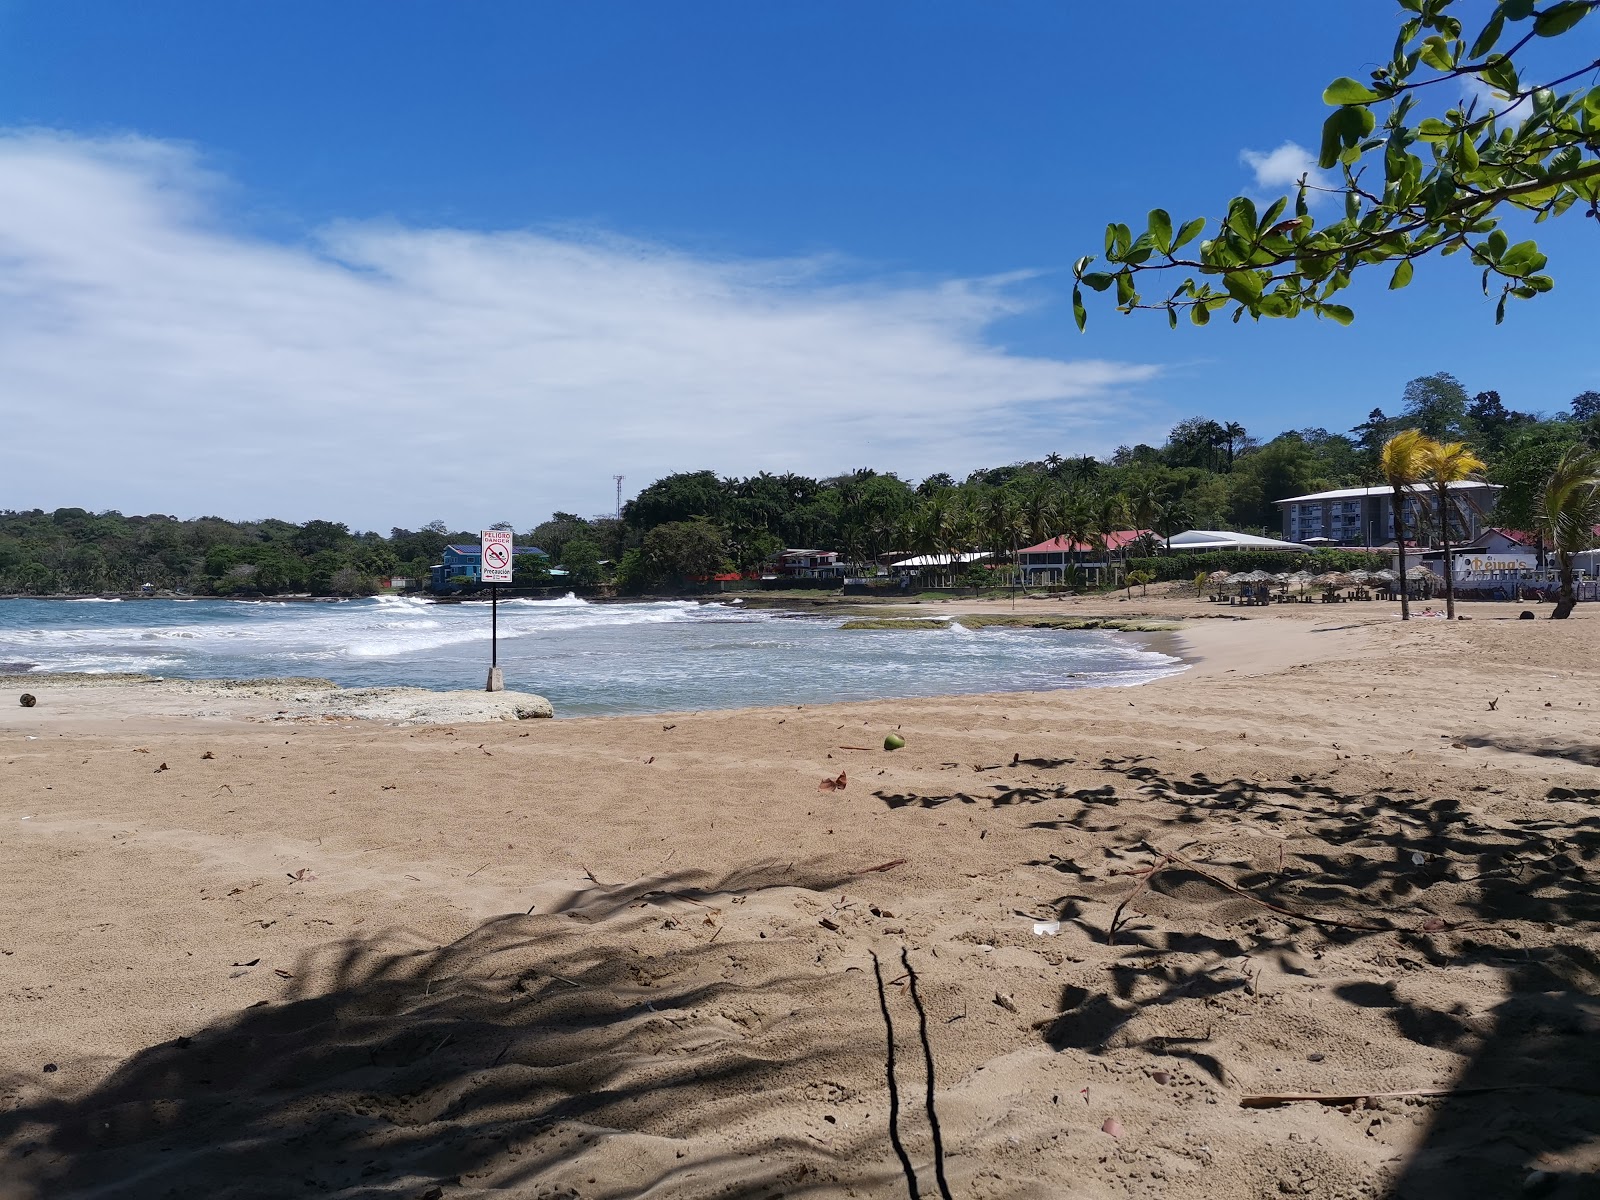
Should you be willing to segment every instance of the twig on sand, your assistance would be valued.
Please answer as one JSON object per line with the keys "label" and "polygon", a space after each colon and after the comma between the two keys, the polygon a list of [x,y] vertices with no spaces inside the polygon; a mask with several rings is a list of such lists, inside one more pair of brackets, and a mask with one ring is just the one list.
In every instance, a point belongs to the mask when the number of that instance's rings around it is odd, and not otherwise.
{"label": "twig on sand", "polygon": [[598,886],[609,886],[604,884],[599,880],[590,869],[585,866],[583,869],[585,875],[590,881]]}
{"label": "twig on sand", "polygon": [[907,859],[902,858],[894,860],[875,866],[865,868],[855,873],[862,874],[887,871],[907,863]]}
{"label": "twig on sand", "polygon": [[1440,1087],[1377,1092],[1333,1093],[1298,1093],[1247,1095],[1240,1098],[1239,1105],[1245,1108],[1268,1108],[1295,1102],[1315,1102],[1330,1105],[1352,1104],[1372,1100],[1396,1098],[1439,1097],[1543,1089],[1575,1092],[1588,1095],[1600,1094],[1600,1089],[1547,1084],[1505,1084],[1464,1087]]}
{"label": "twig on sand", "polygon": [[490,863],[486,863],[464,877],[466,878],[472,878],[490,865]]}

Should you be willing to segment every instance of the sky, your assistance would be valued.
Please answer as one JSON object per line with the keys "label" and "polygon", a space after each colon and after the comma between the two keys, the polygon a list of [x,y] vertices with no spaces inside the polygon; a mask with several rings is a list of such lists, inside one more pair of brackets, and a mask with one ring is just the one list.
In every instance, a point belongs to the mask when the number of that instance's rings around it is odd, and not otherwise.
{"label": "sky", "polygon": [[[1066,3],[1055,0],[679,0],[340,0],[238,5],[205,0],[0,0],[0,507],[342,520],[357,528],[534,524],[556,509],[596,514],[669,471],[842,473],[865,465],[911,478],[1151,441],[1191,414],[1241,422],[1259,438],[1307,425],[1345,431],[1378,405],[1394,412],[1407,379],[1443,370],[1524,410],[1555,411],[1600,380],[1592,333],[1600,307],[1599,230],[1574,214],[1538,228],[1558,288],[1495,324],[1465,256],[1424,264],[1403,293],[1377,280],[1351,288],[1355,325],[1301,320],[1169,328],[1157,313],[1122,317],[1102,303],[1079,335],[1068,308],[1073,259],[1100,251],[1106,221],[1140,225],[1151,206],[1215,219],[1233,194],[1280,195],[1318,140],[1325,83],[1387,57],[1396,25],[1394,0]],[[1600,21],[1588,21],[1567,58],[1600,54]]]}

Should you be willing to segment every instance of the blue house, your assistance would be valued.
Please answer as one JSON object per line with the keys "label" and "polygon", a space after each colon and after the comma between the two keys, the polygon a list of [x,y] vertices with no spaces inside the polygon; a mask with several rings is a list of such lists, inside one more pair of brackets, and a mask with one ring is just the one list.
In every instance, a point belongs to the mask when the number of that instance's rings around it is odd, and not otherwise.
{"label": "blue house", "polygon": [[[430,590],[441,591],[450,586],[449,581],[463,576],[474,585],[478,583],[481,561],[481,544],[458,545],[451,544],[445,546],[442,553],[442,562],[430,567]],[[537,547],[515,546],[513,556],[533,555],[548,558],[548,553]]]}

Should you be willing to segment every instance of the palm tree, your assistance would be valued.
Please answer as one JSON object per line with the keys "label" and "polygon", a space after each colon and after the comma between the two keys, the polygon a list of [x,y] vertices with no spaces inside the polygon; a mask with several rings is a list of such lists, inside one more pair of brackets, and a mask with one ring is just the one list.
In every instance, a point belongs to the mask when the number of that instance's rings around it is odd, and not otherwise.
{"label": "palm tree", "polygon": [[1008,546],[1012,551],[1012,571],[1014,579],[1017,566],[1018,537],[1023,528],[1023,517],[1018,499],[1010,489],[1004,487],[993,489],[983,502],[982,523],[984,533],[992,554],[999,556]]}
{"label": "palm tree", "polygon": [[1074,547],[1095,544],[1094,530],[1095,526],[1087,505],[1081,495],[1075,492],[1069,492],[1062,497],[1058,513],[1058,531],[1065,544],[1063,555],[1063,580],[1076,586],[1079,576],[1079,564],[1073,559],[1077,552]]}
{"label": "palm tree", "polygon": [[1408,429],[1388,439],[1382,447],[1379,463],[1380,472],[1393,490],[1393,515],[1398,558],[1398,571],[1401,594],[1402,620],[1409,620],[1410,614],[1406,570],[1405,543],[1405,512],[1406,492],[1423,476],[1429,439],[1416,429]]}
{"label": "palm tree", "polygon": [[1536,507],[1535,520],[1539,532],[1556,553],[1561,582],[1558,602],[1551,615],[1555,620],[1568,617],[1576,603],[1572,562],[1574,555],[1594,545],[1596,527],[1600,525],[1600,452],[1574,445],[1564,453],[1545,485]]}
{"label": "palm tree", "polygon": [[1244,426],[1236,422],[1229,422],[1222,427],[1227,457],[1227,470],[1231,472],[1234,462],[1237,444],[1245,438],[1247,432]]}
{"label": "palm tree", "polygon": [[1429,439],[1422,452],[1424,482],[1435,494],[1436,517],[1444,554],[1447,619],[1455,619],[1453,578],[1454,574],[1451,552],[1451,520],[1453,505],[1449,492],[1450,484],[1468,480],[1487,467],[1463,442],[1441,443]]}
{"label": "palm tree", "polygon": [[1046,455],[1043,462],[1048,474],[1053,477],[1059,477],[1064,460],[1060,454],[1052,452]]}
{"label": "palm tree", "polygon": [[1059,514],[1058,506],[1059,496],[1058,490],[1048,479],[1037,478],[1027,481],[1021,500],[1021,521],[1025,533],[1035,544],[1051,537]]}
{"label": "palm tree", "polygon": [[[1112,534],[1125,529],[1128,518],[1129,503],[1125,495],[1106,489],[1097,494],[1089,501],[1089,513],[1093,529],[1107,558],[1108,566],[1110,561],[1110,539]],[[1121,569],[1125,571],[1126,543],[1117,547],[1119,559],[1123,560]]]}
{"label": "palm tree", "polygon": [[1127,495],[1132,517],[1137,529],[1153,529],[1165,495],[1165,485],[1151,474],[1135,478],[1130,484]]}

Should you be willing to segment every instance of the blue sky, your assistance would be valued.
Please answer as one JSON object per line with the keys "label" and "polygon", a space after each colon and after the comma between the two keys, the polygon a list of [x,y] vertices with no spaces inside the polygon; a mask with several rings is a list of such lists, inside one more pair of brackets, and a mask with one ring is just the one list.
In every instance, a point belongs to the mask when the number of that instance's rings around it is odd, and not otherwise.
{"label": "blue sky", "polygon": [[[1194,412],[1241,421],[1260,436],[1309,423],[1347,429],[1376,404],[1393,410],[1409,377],[1444,369],[1518,407],[1551,410],[1600,380],[1589,332],[1600,303],[1596,232],[1575,216],[1541,227],[1559,287],[1497,327],[1462,258],[1427,265],[1404,294],[1357,287],[1352,328],[1306,320],[1188,329],[1099,309],[1079,336],[1065,305],[1071,259],[1097,250],[1106,220],[1136,221],[1151,206],[1213,218],[1239,189],[1266,195],[1241,155],[1316,143],[1326,81],[1369,68],[1393,41],[1393,1],[1071,4],[1022,1],[566,3],[382,0],[259,4],[0,1],[0,249],[15,269],[0,284],[0,364],[14,380],[4,401],[28,448],[0,485],[0,504],[342,518],[358,525],[508,519],[527,526],[554,508],[606,509],[616,471],[634,488],[670,469],[837,471],[870,464],[915,475],[1151,439]],[[213,470],[170,470],[175,440]]]}

